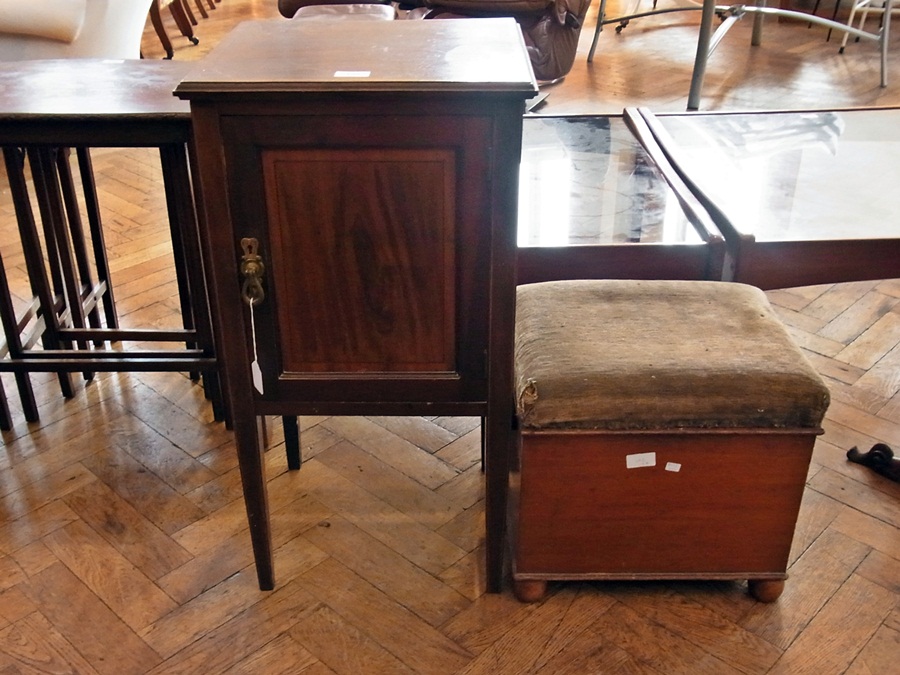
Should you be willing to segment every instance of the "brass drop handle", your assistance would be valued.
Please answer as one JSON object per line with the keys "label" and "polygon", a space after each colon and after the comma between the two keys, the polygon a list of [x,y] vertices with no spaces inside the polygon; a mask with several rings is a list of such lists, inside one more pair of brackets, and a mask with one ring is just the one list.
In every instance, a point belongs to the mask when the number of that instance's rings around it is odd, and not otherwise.
{"label": "brass drop handle", "polygon": [[265,293],[261,282],[265,272],[265,266],[261,257],[258,253],[258,242],[256,238],[243,238],[240,243],[244,253],[241,258],[240,271],[243,281],[241,293],[244,302],[252,307],[260,304],[265,299]]}

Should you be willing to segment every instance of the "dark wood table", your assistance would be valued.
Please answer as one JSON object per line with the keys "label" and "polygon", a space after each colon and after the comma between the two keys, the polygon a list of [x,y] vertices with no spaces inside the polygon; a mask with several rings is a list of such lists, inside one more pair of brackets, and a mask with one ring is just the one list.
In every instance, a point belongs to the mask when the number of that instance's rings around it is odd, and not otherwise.
{"label": "dark wood table", "polygon": [[[202,372],[218,418],[224,414],[218,389],[217,365],[204,278],[189,157],[192,134],[189,106],[171,94],[188,65],[173,62],[77,60],[15,62],[0,64],[0,144],[4,152],[33,299],[30,306],[16,314],[4,270],[0,277],[0,308],[5,340],[0,370],[15,373],[26,415],[31,421],[37,415],[27,375],[31,371],[59,372],[63,395],[72,395],[69,373],[100,371],[179,371]],[[175,259],[174,268],[182,303],[183,329],[119,328],[100,220],[101,210],[93,180],[89,149],[99,147],[146,147],[159,148]],[[158,350],[109,348],[109,342],[142,341],[181,343],[177,348]],[[73,174],[81,173],[88,223],[85,229],[77,210]],[[24,166],[27,154],[40,216],[33,214]],[[70,170],[67,154],[73,148],[78,158],[78,172]]]}

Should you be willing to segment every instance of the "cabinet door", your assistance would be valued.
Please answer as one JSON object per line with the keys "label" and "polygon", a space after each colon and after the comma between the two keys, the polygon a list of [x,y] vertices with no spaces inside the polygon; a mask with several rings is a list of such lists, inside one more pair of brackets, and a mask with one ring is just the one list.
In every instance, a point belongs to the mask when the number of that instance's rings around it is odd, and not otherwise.
{"label": "cabinet door", "polygon": [[227,159],[236,237],[256,237],[266,265],[266,299],[254,312],[259,361],[264,377],[266,398],[333,401],[358,400],[403,401],[484,400],[492,212],[489,194],[491,119],[464,116],[432,117],[321,117],[225,118],[223,128],[231,154]]}

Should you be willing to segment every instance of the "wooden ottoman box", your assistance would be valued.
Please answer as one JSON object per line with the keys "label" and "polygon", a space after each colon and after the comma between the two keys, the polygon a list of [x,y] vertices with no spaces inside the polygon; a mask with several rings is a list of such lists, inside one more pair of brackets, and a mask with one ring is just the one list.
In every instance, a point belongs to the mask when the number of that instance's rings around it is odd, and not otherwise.
{"label": "wooden ottoman box", "polygon": [[780,595],[813,445],[829,401],[829,391],[774,314],[764,294],[754,287],[724,282],[672,281],[563,281],[520,286],[517,293],[516,384],[519,442],[518,463],[511,475],[510,526],[515,590],[520,600],[539,600],[549,579],[746,579],[756,598],[771,602]]}

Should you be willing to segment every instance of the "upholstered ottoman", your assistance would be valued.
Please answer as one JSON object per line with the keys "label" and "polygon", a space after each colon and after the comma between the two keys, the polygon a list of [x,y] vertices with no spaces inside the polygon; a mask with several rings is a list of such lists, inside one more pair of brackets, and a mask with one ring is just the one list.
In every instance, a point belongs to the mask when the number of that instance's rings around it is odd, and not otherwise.
{"label": "upholstered ottoman", "polygon": [[670,281],[563,281],[522,286],[518,289],[516,335],[516,382],[519,449],[511,479],[510,533],[515,591],[520,600],[537,600],[544,594],[547,580],[608,579],[747,579],[751,593],[761,601],[774,601],[782,593],[790,548],[815,437],[829,402],[828,390],[772,311],[764,293],[750,286],[720,282]]}

